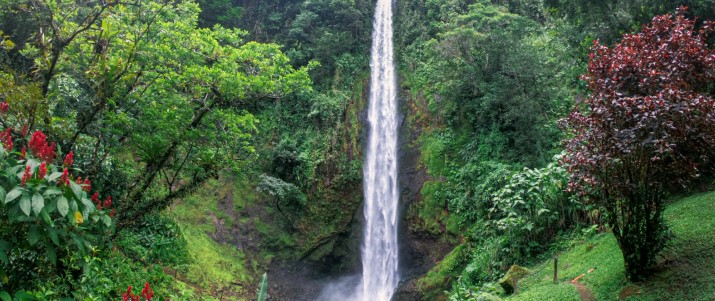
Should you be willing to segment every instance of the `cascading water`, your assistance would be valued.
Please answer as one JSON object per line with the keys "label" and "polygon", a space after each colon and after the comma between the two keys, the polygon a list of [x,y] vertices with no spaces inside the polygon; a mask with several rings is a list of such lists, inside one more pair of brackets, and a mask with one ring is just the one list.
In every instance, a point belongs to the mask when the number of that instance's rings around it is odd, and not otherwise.
{"label": "cascading water", "polygon": [[397,217],[399,193],[397,186],[397,144],[398,126],[396,81],[393,54],[392,0],[377,0],[375,15],[371,57],[371,78],[368,120],[370,127],[367,155],[364,170],[365,215],[366,221],[362,253],[363,274],[362,279],[362,298],[366,301],[389,301],[399,281],[398,266]]}
{"label": "cascading water", "polygon": [[398,264],[397,216],[399,195],[397,184],[397,145],[398,125],[396,79],[393,57],[392,0],[377,0],[375,15],[371,56],[371,72],[370,95],[368,112],[369,138],[364,167],[364,189],[365,201],[364,212],[366,221],[362,249],[362,257],[363,275],[359,286],[355,287],[354,277],[346,277],[326,285],[318,299],[322,301],[390,301],[399,281]]}

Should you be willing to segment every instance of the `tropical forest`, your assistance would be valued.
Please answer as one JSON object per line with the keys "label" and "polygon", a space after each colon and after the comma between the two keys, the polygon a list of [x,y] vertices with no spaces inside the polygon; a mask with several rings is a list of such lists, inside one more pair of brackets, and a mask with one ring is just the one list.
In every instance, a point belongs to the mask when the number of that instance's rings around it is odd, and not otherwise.
{"label": "tropical forest", "polygon": [[149,301],[153,300],[260,301],[650,301],[715,301],[715,0],[0,0],[0,301]]}

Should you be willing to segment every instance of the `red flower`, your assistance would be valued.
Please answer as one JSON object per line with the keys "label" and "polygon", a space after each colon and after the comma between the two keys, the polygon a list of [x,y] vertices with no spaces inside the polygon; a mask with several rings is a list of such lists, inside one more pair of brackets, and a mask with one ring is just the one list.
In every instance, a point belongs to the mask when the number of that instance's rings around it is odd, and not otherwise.
{"label": "red flower", "polygon": [[127,290],[122,296],[124,301],[140,301],[138,296],[134,295],[132,292],[132,286],[130,285]]}
{"label": "red flower", "polygon": [[91,181],[89,179],[85,179],[83,185],[83,190],[87,191],[88,193],[91,189]]}
{"label": "red flower", "polygon": [[0,103],[0,113],[4,114],[5,113],[9,110],[9,106],[7,102],[4,102]]}
{"label": "red flower", "polygon": [[98,192],[95,192],[91,197],[92,202],[96,204],[97,210],[102,210],[102,204],[99,200],[99,196]]}
{"label": "red flower", "polygon": [[54,142],[50,145],[47,143],[45,134],[40,131],[36,131],[32,136],[28,144],[33,155],[38,158],[45,161],[51,162],[54,161],[56,144]]}
{"label": "red flower", "polygon": [[55,155],[55,151],[56,145],[54,142],[49,146],[45,147],[45,148],[40,157],[40,159],[50,162],[54,161]]}
{"label": "red flower", "polygon": [[36,131],[32,136],[28,144],[29,147],[31,151],[34,156],[39,157],[43,152],[47,146],[46,137],[41,131]]}
{"label": "red flower", "polygon": [[11,128],[6,128],[8,129],[4,132],[0,133],[0,142],[2,142],[4,146],[6,151],[10,152],[13,148],[13,142],[11,134]]}
{"label": "red flower", "polygon": [[112,209],[109,215],[109,216],[113,218],[115,215],[115,209]]}
{"label": "red flower", "polygon": [[40,166],[39,167],[38,174],[38,178],[43,179],[44,179],[47,173],[47,169],[46,162],[42,162]]}
{"label": "red flower", "polygon": [[70,151],[66,156],[63,163],[63,166],[67,167],[71,167],[73,165],[74,159],[74,155],[73,151]]}
{"label": "red flower", "polygon": [[111,207],[112,205],[112,201],[111,196],[108,196],[106,200],[104,202],[104,207],[107,208]]}
{"label": "red flower", "polygon": [[21,151],[20,158],[24,160],[26,158],[27,154],[27,150],[26,146],[23,146],[23,147]]}
{"label": "red flower", "polygon": [[21,185],[24,186],[26,185],[27,180],[29,180],[31,178],[32,174],[32,167],[29,165],[27,165],[21,180]]}
{"label": "red flower", "polygon": [[22,129],[21,131],[22,137],[27,137],[29,129],[29,128],[28,124],[24,124]]}
{"label": "red flower", "polygon": [[146,300],[147,300],[151,301],[154,295],[154,292],[152,291],[148,282],[146,282],[143,290],[142,291],[142,297]]}
{"label": "red flower", "polygon": [[63,173],[58,183],[59,186],[69,186],[70,184],[69,176],[67,168],[64,168]]}

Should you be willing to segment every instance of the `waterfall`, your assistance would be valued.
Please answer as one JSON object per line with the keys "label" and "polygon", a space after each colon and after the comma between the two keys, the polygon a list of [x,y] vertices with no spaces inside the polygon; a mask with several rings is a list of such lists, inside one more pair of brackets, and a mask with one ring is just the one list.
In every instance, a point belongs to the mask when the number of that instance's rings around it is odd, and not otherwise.
{"label": "waterfall", "polygon": [[377,0],[372,41],[371,58],[371,76],[368,118],[370,129],[368,146],[364,168],[364,185],[365,205],[364,210],[366,222],[362,250],[363,275],[362,280],[362,295],[364,301],[389,301],[399,281],[398,268],[397,217],[399,194],[397,184],[397,138],[398,132],[397,97],[394,60],[392,18],[392,0]]}

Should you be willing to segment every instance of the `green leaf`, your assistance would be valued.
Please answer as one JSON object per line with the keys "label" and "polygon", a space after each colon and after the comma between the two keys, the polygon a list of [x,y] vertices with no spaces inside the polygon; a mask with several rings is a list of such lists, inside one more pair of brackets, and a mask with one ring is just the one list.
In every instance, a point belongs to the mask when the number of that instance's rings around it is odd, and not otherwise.
{"label": "green leaf", "polygon": [[34,245],[40,240],[41,232],[38,226],[34,225],[30,227],[28,233],[28,241],[32,247],[33,244]]}
{"label": "green leaf", "polygon": [[12,248],[12,244],[9,242],[4,240],[0,240],[0,251],[8,251]]}
{"label": "green leaf", "polygon": [[77,202],[75,200],[71,200],[73,201],[69,202],[69,206],[70,212],[74,212],[79,210]]}
{"label": "green leaf", "polygon": [[33,212],[37,215],[41,212],[45,205],[44,200],[44,199],[39,193],[35,193],[32,197],[32,208]]}
{"label": "green leaf", "polygon": [[110,227],[112,222],[111,218],[107,215],[103,215],[102,218],[103,223],[104,221],[105,226]]}
{"label": "green leaf", "polygon": [[58,237],[57,232],[55,229],[51,228],[46,228],[47,233],[51,240],[54,244],[60,246]]}
{"label": "green leaf", "polygon": [[13,167],[8,169],[6,172],[6,173],[9,177],[13,177],[17,176],[18,172],[21,174],[20,175],[19,177],[21,177],[23,172],[19,172],[21,169],[24,171],[25,166],[23,165],[17,165]]}
{"label": "green leaf", "polygon": [[61,215],[63,217],[67,215],[69,211],[69,206],[68,201],[64,196],[60,196],[57,202],[57,207],[58,211]]}
{"label": "green leaf", "polygon": [[16,301],[33,301],[37,300],[35,297],[23,291],[19,291],[21,292],[16,293],[15,298]]}
{"label": "green leaf", "polygon": [[57,208],[57,202],[46,198],[47,202],[45,204],[44,210],[42,211],[45,211],[49,214],[53,213]]}
{"label": "green leaf", "polygon": [[47,245],[46,252],[47,257],[49,258],[52,263],[52,264],[56,264],[57,258],[57,254],[55,248],[51,245]]}
{"label": "green leaf", "polygon": [[259,287],[257,291],[257,301],[265,301],[267,297],[267,290],[268,284],[267,275],[265,272],[262,276],[261,281],[259,285]]}
{"label": "green leaf", "polygon": [[9,203],[14,200],[22,194],[23,190],[23,189],[19,187],[15,187],[7,194],[5,200],[5,204]]}
{"label": "green leaf", "polygon": [[6,202],[5,203],[6,198],[6,190],[2,187],[0,187],[0,201],[2,201],[4,205]]}
{"label": "green leaf", "polygon": [[12,301],[12,299],[9,293],[5,291],[1,291],[0,294],[0,300],[5,301]]}
{"label": "green leaf", "polygon": [[48,210],[42,210],[40,213],[40,215],[45,223],[46,224],[52,227],[54,227],[54,223],[50,217],[47,211]]}
{"label": "green leaf", "polygon": [[55,187],[48,189],[43,193],[44,198],[45,197],[49,197],[55,195],[61,194],[62,192],[61,190]]}
{"label": "green leaf", "polygon": [[54,181],[61,177],[63,173],[61,172],[54,172],[46,179],[49,181]]}
{"label": "green leaf", "polygon": [[4,251],[0,251],[0,261],[1,261],[6,264],[10,263],[9,262],[9,260],[5,252]]}
{"label": "green leaf", "polygon": [[19,204],[20,208],[22,211],[26,216],[30,216],[32,203],[31,201],[31,197],[27,194],[24,194],[21,199]]}
{"label": "green leaf", "polygon": [[91,208],[91,209],[95,208],[95,206],[93,202],[89,199],[85,197],[81,199],[82,204],[86,207],[84,208]]}
{"label": "green leaf", "polygon": [[70,186],[77,199],[81,199],[80,200],[83,198],[83,194],[84,192],[81,186],[78,184],[72,181],[70,181]]}

